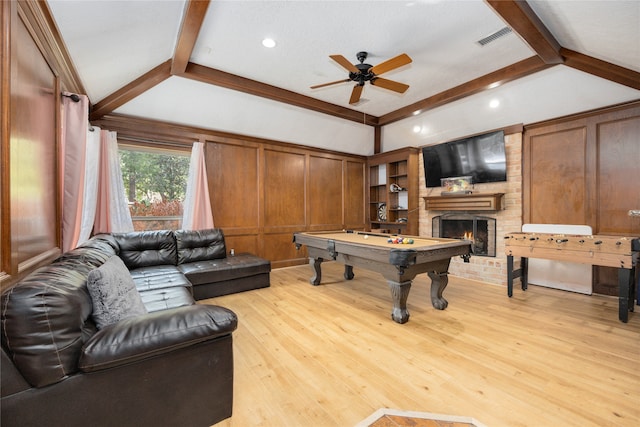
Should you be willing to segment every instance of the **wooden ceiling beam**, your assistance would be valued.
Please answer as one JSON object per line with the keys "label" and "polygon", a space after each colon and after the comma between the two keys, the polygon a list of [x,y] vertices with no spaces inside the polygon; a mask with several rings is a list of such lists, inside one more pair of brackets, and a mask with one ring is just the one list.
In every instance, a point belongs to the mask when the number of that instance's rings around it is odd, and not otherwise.
{"label": "wooden ceiling beam", "polygon": [[561,48],[560,52],[565,59],[564,65],[574,68],[599,77],[630,87],[635,89],[640,90],[640,73],[633,70],[616,65],[569,49]]}
{"label": "wooden ceiling beam", "polygon": [[505,83],[551,67],[551,65],[545,63],[537,56],[533,56],[529,58],[503,68],[432,96],[405,107],[386,114],[379,117],[379,125],[382,126],[410,117],[417,111],[421,113],[481,92]]}
{"label": "wooden ceiling beam", "polygon": [[317,99],[257,81],[215,69],[192,63],[188,63],[186,71],[179,76],[206,83],[285,103],[295,106],[330,115],[362,124],[374,126],[378,124],[378,117],[373,116],[354,110],[334,104],[325,102]]}
{"label": "wooden ceiling beam", "polygon": [[485,0],[487,4],[495,10],[502,18],[534,51],[546,64],[559,64],[563,63],[563,58],[559,52],[561,47],[559,43],[531,8],[527,2],[523,0]]}
{"label": "wooden ceiling beam", "polygon": [[209,0],[189,0],[187,4],[173,58],[171,70],[171,74],[179,74],[185,71],[195,45],[210,2]]}
{"label": "wooden ceiling beam", "polygon": [[90,113],[90,120],[95,120],[105,115],[110,113],[119,107],[170,77],[170,73],[172,60],[168,60],[128,84],[115,92],[109,95],[99,102],[92,106]]}
{"label": "wooden ceiling beam", "polygon": [[194,47],[211,0],[188,0],[173,58],[157,67],[95,104],[91,110],[90,119],[95,120],[107,114],[171,76],[175,75],[269,99],[363,124],[378,127],[410,117],[417,111],[423,112],[483,91],[500,84],[523,77],[556,64],[562,64],[640,90],[640,73],[561,47],[527,2],[522,0],[485,0],[524,41],[536,52],[537,56],[529,58],[379,117],[368,115],[362,112],[330,103],[254,80],[189,62]]}

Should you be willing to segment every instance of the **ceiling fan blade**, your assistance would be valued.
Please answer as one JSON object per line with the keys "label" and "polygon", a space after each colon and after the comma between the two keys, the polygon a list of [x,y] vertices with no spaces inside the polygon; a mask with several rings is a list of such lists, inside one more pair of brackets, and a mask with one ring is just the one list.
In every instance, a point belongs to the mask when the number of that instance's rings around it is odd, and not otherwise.
{"label": "ceiling fan blade", "polygon": [[390,90],[400,93],[404,93],[409,87],[409,85],[391,80],[377,77],[370,81],[372,85],[381,87]]}
{"label": "ceiling fan blade", "polygon": [[345,79],[337,81],[321,84],[309,87],[312,89],[315,89],[332,85],[351,81],[350,79]]}
{"label": "ceiling fan blade", "polygon": [[337,62],[339,64],[350,72],[359,73],[359,71],[357,67],[347,60],[344,56],[340,55],[330,55],[330,58]]}
{"label": "ceiling fan blade", "polygon": [[407,54],[403,53],[403,54],[397,56],[372,67],[370,70],[373,74],[378,75],[392,70],[408,64],[412,62],[412,60]]}
{"label": "ceiling fan blade", "polygon": [[354,86],[349,102],[349,104],[355,104],[359,102],[363,89],[364,86],[362,86],[358,84]]}

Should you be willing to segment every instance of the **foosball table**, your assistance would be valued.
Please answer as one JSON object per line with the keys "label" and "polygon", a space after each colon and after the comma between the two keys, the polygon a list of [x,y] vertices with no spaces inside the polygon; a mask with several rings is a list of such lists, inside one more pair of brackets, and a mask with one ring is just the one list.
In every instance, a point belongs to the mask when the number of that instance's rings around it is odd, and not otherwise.
{"label": "foosball table", "polygon": [[[513,282],[515,278],[521,277],[522,291],[527,289],[527,276],[528,258],[538,258],[579,263],[618,268],[619,302],[619,320],[626,323],[628,319],[628,311],[633,312],[636,292],[635,274],[640,252],[640,237],[628,237],[604,235],[576,235],[522,232],[513,232],[505,235],[505,252],[507,256],[508,282],[508,297],[513,296]],[[520,269],[514,270],[514,257],[521,257]]]}

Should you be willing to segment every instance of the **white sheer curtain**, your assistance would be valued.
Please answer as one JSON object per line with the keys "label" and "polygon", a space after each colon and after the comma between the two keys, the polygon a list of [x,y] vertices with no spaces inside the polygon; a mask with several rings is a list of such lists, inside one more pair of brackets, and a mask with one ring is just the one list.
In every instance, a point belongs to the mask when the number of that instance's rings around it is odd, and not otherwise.
{"label": "white sheer curtain", "polygon": [[101,141],[99,176],[98,180],[97,203],[94,227],[94,233],[128,232],[133,230],[133,225],[124,191],[124,187],[118,154],[117,137],[116,132],[112,132],[104,130],[100,130],[100,143]]}
{"label": "white sheer curtain", "polygon": [[214,226],[207,181],[206,164],[204,154],[204,143],[200,142],[194,142],[191,155],[185,200],[183,204],[183,217],[182,228],[186,230],[197,230],[213,228]]}
{"label": "white sheer curtain", "polygon": [[99,127],[88,128],[87,135],[85,165],[84,171],[85,175],[84,184],[84,205],[80,230],[80,235],[79,244],[89,239],[92,233],[95,219],[98,195],[98,185],[100,158],[100,137],[101,131]]}

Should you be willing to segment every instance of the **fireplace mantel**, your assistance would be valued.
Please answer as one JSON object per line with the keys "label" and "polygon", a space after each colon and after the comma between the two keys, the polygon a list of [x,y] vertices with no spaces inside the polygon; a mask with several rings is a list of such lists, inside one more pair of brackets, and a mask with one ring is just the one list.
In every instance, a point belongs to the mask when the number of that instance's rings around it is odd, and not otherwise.
{"label": "fireplace mantel", "polygon": [[474,194],[449,195],[424,197],[426,210],[447,211],[497,211],[502,209],[502,197],[505,193],[478,193]]}

